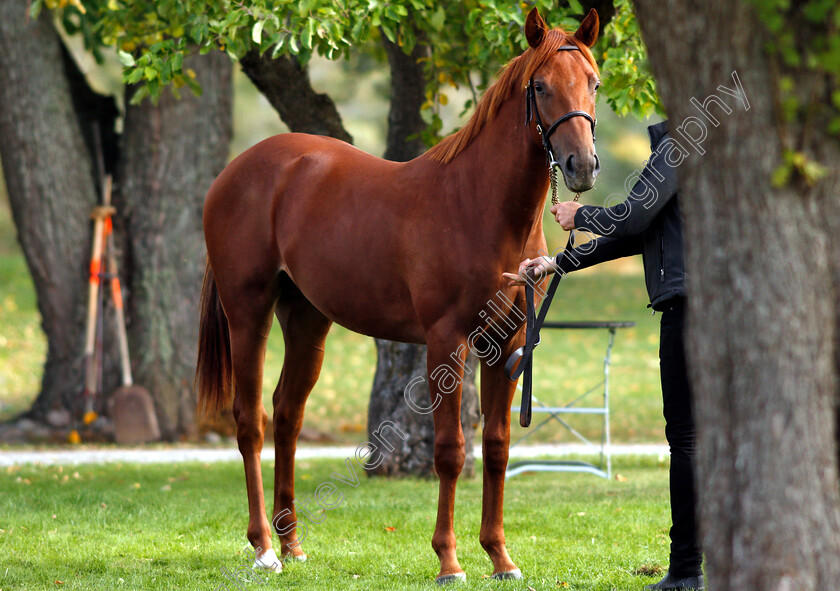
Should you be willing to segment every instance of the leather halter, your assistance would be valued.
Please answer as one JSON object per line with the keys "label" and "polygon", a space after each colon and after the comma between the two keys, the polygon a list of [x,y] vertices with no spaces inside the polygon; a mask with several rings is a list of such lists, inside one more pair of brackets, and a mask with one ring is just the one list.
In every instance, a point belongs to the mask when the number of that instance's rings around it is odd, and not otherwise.
{"label": "leather halter", "polygon": [[[526,90],[526,125],[530,123],[532,117],[536,117],[536,128],[542,138],[543,146],[546,152],[550,169],[558,164],[553,152],[549,139],[552,133],[563,123],[574,117],[582,117],[586,119],[590,122],[593,139],[595,142],[595,129],[597,120],[588,113],[580,110],[571,111],[558,119],[546,130],[542,122],[537,105],[536,100],[533,77],[529,80]],[[574,45],[562,45],[556,51],[580,51],[580,48]]]}

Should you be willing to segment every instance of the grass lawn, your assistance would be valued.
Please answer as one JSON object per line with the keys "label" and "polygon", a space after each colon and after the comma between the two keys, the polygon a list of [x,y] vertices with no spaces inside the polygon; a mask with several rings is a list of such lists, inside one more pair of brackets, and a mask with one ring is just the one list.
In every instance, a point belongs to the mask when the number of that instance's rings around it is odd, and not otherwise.
{"label": "grass lawn", "polygon": [[[212,464],[13,467],[0,473],[0,590],[43,589],[224,589],[222,567],[232,572],[249,561],[246,549],[247,504],[241,463]],[[637,590],[657,579],[656,570],[667,564],[667,468],[653,458],[621,458],[616,463],[617,480],[608,481],[587,475],[532,473],[510,479],[506,491],[506,532],[509,551],[526,576],[523,582],[495,582],[481,577],[491,572],[491,563],[478,543],[481,503],[481,478],[464,479],[459,484],[456,512],[459,558],[469,577],[465,589]],[[359,487],[339,484],[344,501],[335,509],[320,515],[324,521],[310,526],[303,547],[309,556],[308,562],[287,564],[284,573],[271,576],[266,584],[240,582],[244,589],[276,588],[325,591],[336,589],[434,589],[432,581],[438,567],[431,545],[438,485],[430,479],[367,480],[361,474]],[[337,459],[298,462],[297,495],[302,501],[334,471],[347,474],[347,468]],[[263,464],[267,495],[271,499],[272,465]]]}

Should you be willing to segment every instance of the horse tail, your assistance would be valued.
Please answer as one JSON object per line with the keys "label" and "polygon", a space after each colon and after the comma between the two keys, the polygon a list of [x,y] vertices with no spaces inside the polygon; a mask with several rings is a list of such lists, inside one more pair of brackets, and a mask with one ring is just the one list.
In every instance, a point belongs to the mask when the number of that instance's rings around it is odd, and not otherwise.
{"label": "horse tail", "polygon": [[212,416],[229,407],[233,398],[234,386],[232,367],[229,324],[220,300],[212,269],[208,261],[205,269],[200,304],[200,321],[198,351],[195,382],[198,392],[198,407],[205,417]]}

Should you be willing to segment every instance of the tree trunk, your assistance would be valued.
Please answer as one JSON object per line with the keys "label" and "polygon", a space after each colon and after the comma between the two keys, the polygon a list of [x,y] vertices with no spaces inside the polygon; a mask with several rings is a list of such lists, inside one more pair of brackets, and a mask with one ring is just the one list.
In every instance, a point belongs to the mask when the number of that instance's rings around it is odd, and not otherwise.
{"label": "tree trunk", "polygon": [[125,224],[126,246],[124,273],[130,294],[127,305],[129,321],[129,340],[136,382],[149,390],[154,399],[163,439],[193,437],[196,400],[192,386],[195,369],[197,335],[197,310],[206,256],[202,226],[202,209],[207,189],[226,164],[232,125],[231,67],[229,58],[219,51],[191,58],[189,65],[195,72],[204,92],[198,98],[188,91],[178,100],[167,89],[156,106],[149,99],[127,109],[123,137],[123,147],[118,172],[119,190],[116,205]]}
{"label": "tree trunk", "polygon": [[[434,474],[434,434],[433,415],[414,412],[405,402],[404,390],[412,379],[419,376],[427,379],[411,391],[414,400],[430,399],[428,384],[425,346],[376,340],[377,362],[368,415],[368,430],[370,441],[376,441],[374,434],[385,421],[393,422],[407,437],[402,440],[392,437],[389,441],[396,449],[385,454],[382,463],[368,474],[391,475],[417,475],[428,476]],[[426,125],[419,113],[425,98],[425,81],[422,64],[417,60],[428,54],[428,47],[418,43],[411,55],[405,54],[401,47],[388,41],[383,34],[383,42],[388,58],[391,75],[391,95],[385,159],[397,161],[407,161],[421,154],[426,149],[419,135]],[[464,475],[474,475],[473,443],[478,422],[478,400],[475,383],[475,359],[469,359],[469,365],[474,371],[463,380],[461,412],[462,426],[467,444]]]}
{"label": "tree trunk", "polygon": [[[700,507],[709,588],[718,591],[811,591],[836,587],[840,576],[840,500],[838,482],[835,409],[837,394],[835,343],[837,300],[832,278],[838,265],[836,235],[827,234],[825,220],[840,218],[837,196],[840,149],[819,118],[787,122],[776,109],[780,73],[792,76],[795,89],[808,107],[800,112],[819,112],[833,88],[814,71],[787,69],[778,58],[764,53],[770,38],[748,2],[669,0],[637,0],[637,12],[674,136],[691,154],[679,168],[681,204],[685,212],[686,265],[689,282],[689,320],[688,343],[698,429]],[[829,177],[809,187],[797,177],[781,189],[770,184],[771,175],[783,162],[784,149],[798,150],[828,166]],[[784,20],[798,41],[813,37],[793,12]],[[736,91],[735,71],[749,105],[720,90],[720,85]],[[679,126],[694,138],[708,137],[693,143],[677,131]],[[714,94],[731,112],[706,99]],[[700,113],[704,102],[712,118]]]}
{"label": "tree trunk", "polygon": [[70,86],[64,72],[61,42],[46,11],[37,19],[27,22],[27,2],[0,2],[0,150],[11,207],[19,238],[35,285],[42,322],[48,341],[48,349],[42,382],[42,390],[28,415],[40,421],[50,409],[57,407],[78,410],[83,390],[83,355],[87,293],[87,274],[90,252],[90,214],[97,198],[92,161],[85,146],[78,118],[74,112]]}

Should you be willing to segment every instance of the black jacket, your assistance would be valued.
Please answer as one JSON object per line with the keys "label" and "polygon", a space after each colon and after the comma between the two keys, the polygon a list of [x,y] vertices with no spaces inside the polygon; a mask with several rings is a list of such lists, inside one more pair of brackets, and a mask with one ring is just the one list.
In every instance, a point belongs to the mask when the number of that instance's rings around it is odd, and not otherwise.
{"label": "black jacket", "polygon": [[673,154],[683,149],[670,138],[667,120],[649,127],[652,155],[642,171],[629,196],[622,202],[610,207],[582,206],[575,215],[575,228],[601,237],[588,244],[575,248],[569,247],[557,257],[558,268],[564,273],[588,267],[602,262],[636,254],[643,254],[646,284],[652,307],[658,311],[672,297],[685,295],[685,277],[683,253],[682,223],[678,200],[678,188],[675,168],[668,161],[682,161]]}

